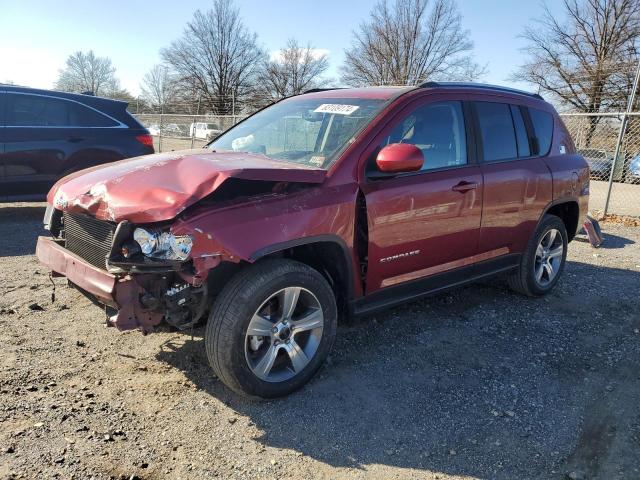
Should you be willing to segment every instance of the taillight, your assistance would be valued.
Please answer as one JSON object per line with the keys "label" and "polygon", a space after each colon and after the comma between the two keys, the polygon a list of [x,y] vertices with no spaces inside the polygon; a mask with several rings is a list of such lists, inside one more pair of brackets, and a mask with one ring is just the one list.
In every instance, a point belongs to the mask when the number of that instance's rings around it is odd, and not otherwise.
{"label": "taillight", "polygon": [[143,135],[139,135],[135,137],[137,141],[141,143],[143,145],[149,147],[153,147],[153,139],[151,135],[149,134],[145,134]]}

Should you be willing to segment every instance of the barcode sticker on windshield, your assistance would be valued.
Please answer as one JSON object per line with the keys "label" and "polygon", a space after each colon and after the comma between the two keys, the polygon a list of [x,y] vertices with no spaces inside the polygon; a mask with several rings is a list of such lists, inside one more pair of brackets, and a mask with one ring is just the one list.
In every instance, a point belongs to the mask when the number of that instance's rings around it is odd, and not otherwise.
{"label": "barcode sticker on windshield", "polygon": [[345,115],[350,115],[360,107],[358,106],[339,104],[322,104],[313,111],[316,113],[325,113]]}

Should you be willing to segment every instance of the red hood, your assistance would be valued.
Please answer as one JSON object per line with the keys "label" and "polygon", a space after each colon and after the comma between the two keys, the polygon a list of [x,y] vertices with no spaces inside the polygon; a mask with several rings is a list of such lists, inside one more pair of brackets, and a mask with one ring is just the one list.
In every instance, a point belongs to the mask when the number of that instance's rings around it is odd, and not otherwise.
{"label": "red hood", "polygon": [[323,183],[326,172],[321,169],[272,160],[263,155],[231,152],[214,153],[199,149],[137,157],[83,170],[65,177],[56,183],[49,193],[48,201],[58,209],[79,212],[87,212],[100,219],[119,222],[125,219],[135,223],[157,222],[172,219],[186,208],[215,191],[227,178],[253,180],[316,183]]}

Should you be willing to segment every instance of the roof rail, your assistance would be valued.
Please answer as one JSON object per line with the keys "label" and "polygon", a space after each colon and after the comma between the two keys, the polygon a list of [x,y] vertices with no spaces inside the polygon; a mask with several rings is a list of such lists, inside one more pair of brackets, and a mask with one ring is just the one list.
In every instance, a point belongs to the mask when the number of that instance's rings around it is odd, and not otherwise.
{"label": "roof rail", "polygon": [[301,93],[304,94],[315,93],[319,92],[328,91],[334,90],[343,89],[343,87],[334,87],[330,88],[315,88],[307,90]]}
{"label": "roof rail", "polygon": [[442,82],[428,81],[419,85],[420,88],[439,88],[450,87],[473,88],[492,90],[501,91],[529,96],[537,99],[544,100],[542,96],[538,94],[508,87],[488,84],[468,82]]}

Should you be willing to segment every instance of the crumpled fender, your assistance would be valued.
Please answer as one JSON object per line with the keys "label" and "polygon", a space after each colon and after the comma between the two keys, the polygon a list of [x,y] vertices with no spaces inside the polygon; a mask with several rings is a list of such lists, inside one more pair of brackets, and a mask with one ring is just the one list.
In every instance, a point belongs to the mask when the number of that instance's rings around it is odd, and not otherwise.
{"label": "crumpled fender", "polygon": [[[170,231],[176,235],[191,235],[193,239],[193,249],[191,253],[195,275],[184,279],[193,285],[201,282],[211,268],[224,261],[237,263],[242,261],[252,263],[256,260],[256,254],[266,246],[284,245],[292,241],[304,242],[305,237],[337,237],[351,252],[353,248],[355,219],[355,203],[359,185],[351,183],[333,186],[313,187],[285,195],[264,197],[224,208],[195,207],[175,220]],[[355,262],[355,257],[351,255],[350,261]],[[357,270],[355,263],[351,269]]]}

